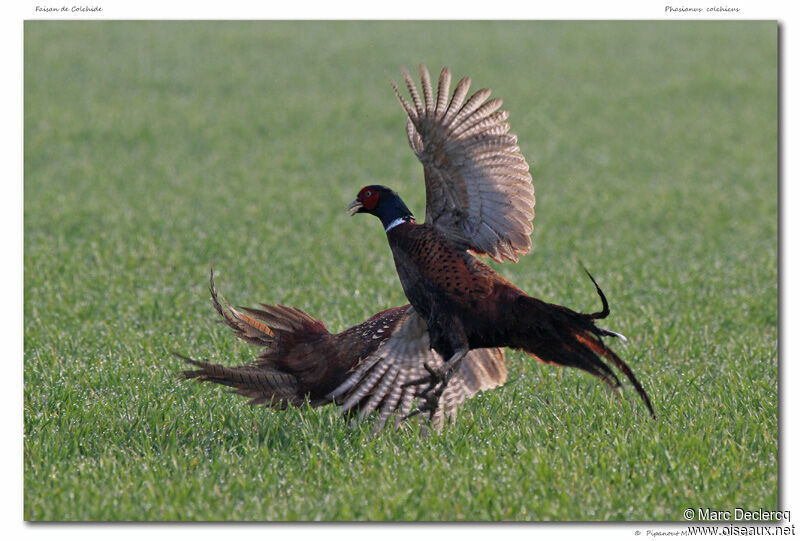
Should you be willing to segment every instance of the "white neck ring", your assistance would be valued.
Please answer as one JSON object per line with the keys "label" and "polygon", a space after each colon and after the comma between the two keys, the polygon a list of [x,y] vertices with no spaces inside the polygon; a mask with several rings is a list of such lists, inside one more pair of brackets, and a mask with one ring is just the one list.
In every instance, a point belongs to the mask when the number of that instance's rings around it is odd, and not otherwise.
{"label": "white neck ring", "polygon": [[407,220],[407,217],[402,217],[394,220],[386,227],[385,231],[388,233],[390,230],[403,223]]}

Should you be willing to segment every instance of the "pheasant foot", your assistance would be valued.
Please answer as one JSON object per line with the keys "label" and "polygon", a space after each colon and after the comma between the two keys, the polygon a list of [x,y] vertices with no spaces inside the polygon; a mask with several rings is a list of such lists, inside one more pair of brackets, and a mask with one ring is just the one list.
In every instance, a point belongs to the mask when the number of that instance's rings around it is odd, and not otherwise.
{"label": "pheasant foot", "polygon": [[441,366],[437,367],[433,367],[426,363],[422,363],[429,375],[406,383],[405,385],[416,385],[427,384],[427,387],[419,395],[423,401],[418,408],[407,415],[406,419],[422,413],[426,413],[431,421],[439,405],[439,401],[451,378],[458,369],[464,357],[465,357],[469,349],[462,349],[453,354],[452,357]]}

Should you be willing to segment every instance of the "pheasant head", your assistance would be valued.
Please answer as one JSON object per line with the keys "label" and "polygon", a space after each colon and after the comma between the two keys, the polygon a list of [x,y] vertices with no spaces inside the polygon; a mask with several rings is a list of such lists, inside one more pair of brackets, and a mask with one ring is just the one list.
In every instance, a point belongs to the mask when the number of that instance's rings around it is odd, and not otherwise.
{"label": "pheasant head", "polygon": [[387,231],[401,222],[414,218],[411,212],[397,193],[389,188],[381,185],[372,185],[364,187],[360,190],[357,197],[347,208],[351,216],[357,213],[368,213],[378,217]]}

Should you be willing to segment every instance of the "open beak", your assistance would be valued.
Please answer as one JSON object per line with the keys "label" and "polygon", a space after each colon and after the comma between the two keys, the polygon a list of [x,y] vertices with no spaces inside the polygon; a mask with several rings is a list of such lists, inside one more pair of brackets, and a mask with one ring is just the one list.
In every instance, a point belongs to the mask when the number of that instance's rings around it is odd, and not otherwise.
{"label": "open beak", "polygon": [[363,204],[357,199],[356,199],[348,205],[347,210],[347,212],[351,215],[349,216],[353,216],[357,213],[363,208]]}

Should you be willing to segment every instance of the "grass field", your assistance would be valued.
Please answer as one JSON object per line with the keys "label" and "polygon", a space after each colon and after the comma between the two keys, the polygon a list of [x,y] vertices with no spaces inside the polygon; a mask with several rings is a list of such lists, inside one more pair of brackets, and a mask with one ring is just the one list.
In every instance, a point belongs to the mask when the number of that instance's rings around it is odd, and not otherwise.
{"label": "grass field", "polygon": [[[685,507],[776,509],[778,496],[777,257],[777,27],[775,23],[407,23],[27,22],[25,26],[24,279],[24,519],[37,520],[682,520]],[[653,422],[630,387],[619,400],[583,372],[545,367],[518,353],[510,353],[509,384],[468,402],[455,425],[424,439],[416,426],[369,439],[369,427],[348,427],[333,408],[279,412],[245,407],[244,400],[213,387],[180,382],[171,349],[227,363],[248,362],[254,354],[216,321],[207,290],[209,264],[214,264],[219,289],[233,303],[279,302],[304,308],[337,331],[389,306],[405,303],[384,235],[373,219],[348,217],[343,209],[363,184],[391,184],[419,216],[425,215],[421,169],[405,141],[404,118],[386,77],[423,60],[435,72],[444,64],[503,98],[524,154],[532,164],[537,196],[533,254],[496,269],[535,296],[578,309],[599,309],[595,292],[580,269],[579,259],[593,272],[612,303],[608,326],[631,338],[617,348],[648,389],[660,417]]]}

